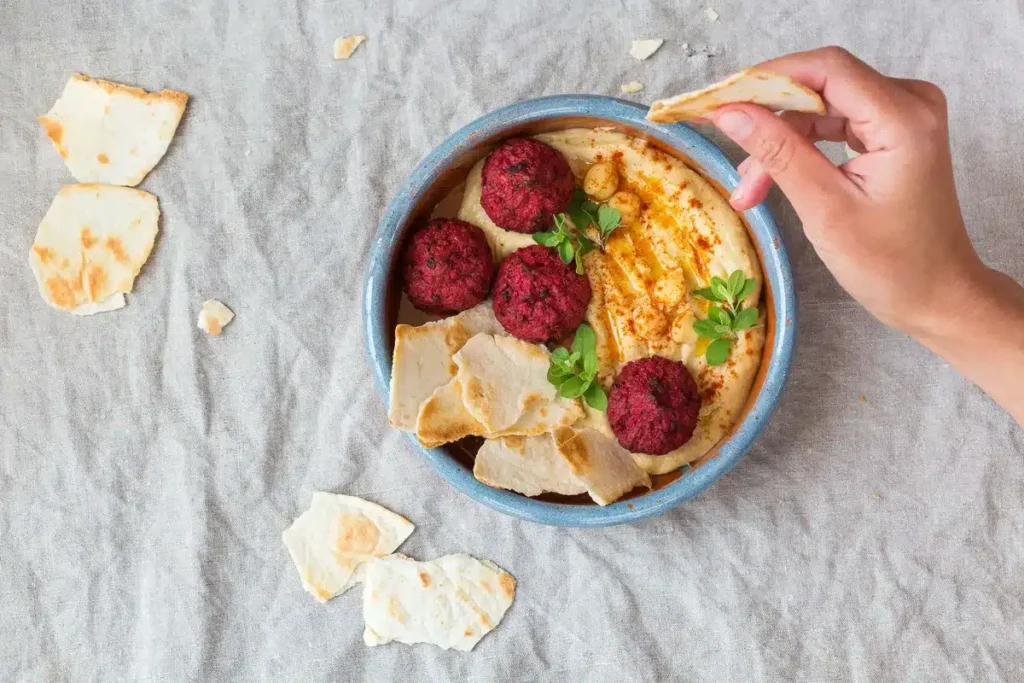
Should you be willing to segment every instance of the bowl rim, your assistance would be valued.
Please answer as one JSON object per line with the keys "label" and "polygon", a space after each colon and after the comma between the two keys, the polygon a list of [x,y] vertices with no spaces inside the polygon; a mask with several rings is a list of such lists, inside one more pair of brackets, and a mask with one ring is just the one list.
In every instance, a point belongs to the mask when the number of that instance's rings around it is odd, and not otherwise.
{"label": "bowl rim", "polygon": [[[762,269],[772,291],[776,328],[764,381],[750,410],[719,449],[718,455],[658,490],[605,506],[550,503],[485,485],[474,478],[472,472],[449,457],[441,448],[427,449],[419,444],[414,434],[405,434],[438,474],[459,491],[497,511],[532,522],[555,526],[597,527],[628,523],[657,515],[697,496],[734,467],[754,442],[775,409],[790,370],[797,329],[797,301],[790,262],[778,226],[764,202],[743,214],[758,249]],[[556,95],[522,101],[490,112],[459,129],[427,154],[400,187],[381,218],[372,246],[364,282],[363,312],[364,339],[378,391],[387,407],[389,402],[392,350],[387,343],[389,330],[385,316],[392,255],[400,245],[402,228],[416,209],[417,200],[449,165],[487,140],[512,127],[546,120],[583,116],[604,119],[632,127],[687,156],[728,191],[734,189],[740,177],[722,149],[686,124],[656,125],[646,120],[647,107],[616,98],[598,95]]]}

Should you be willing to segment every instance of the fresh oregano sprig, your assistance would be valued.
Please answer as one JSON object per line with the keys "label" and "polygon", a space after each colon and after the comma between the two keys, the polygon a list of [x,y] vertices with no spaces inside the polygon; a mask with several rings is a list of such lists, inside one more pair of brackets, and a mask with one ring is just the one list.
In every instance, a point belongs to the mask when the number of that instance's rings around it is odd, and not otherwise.
{"label": "fresh oregano sprig", "polygon": [[713,277],[709,287],[694,290],[695,295],[717,304],[709,307],[707,318],[696,320],[693,324],[694,331],[701,337],[712,340],[704,354],[710,366],[722,365],[728,357],[737,332],[757,327],[758,309],[754,307],[744,308],[741,303],[756,289],[757,283],[755,279],[746,277],[742,270],[735,270],[727,280],[717,276]]}
{"label": "fresh oregano sprig", "polygon": [[569,264],[575,262],[576,273],[582,275],[584,272],[582,259],[585,254],[591,251],[596,247],[595,243],[580,232],[573,229],[565,214],[555,214],[554,219],[555,229],[551,231],[540,232],[532,234],[534,241],[541,245],[555,249],[563,263]]}
{"label": "fresh oregano sprig", "polygon": [[561,347],[556,348],[551,354],[547,380],[557,388],[560,396],[569,399],[581,397],[594,409],[604,411],[607,407],[607,395],[597,380],[598,364],[596,349],[596,336],[588,324],[581,324],[576,331],[571,350]]}
{"label": "fresh oregano sprig", "polygon": [[589,226],[593,225],[598,235],[600,247],[603,251],[613,231],[621,225],[621,214],[618,210],[606,205],[599,205],[589,200],[582,190],[576,189],[573,193],[566,212],[578,231],[585,233]]}

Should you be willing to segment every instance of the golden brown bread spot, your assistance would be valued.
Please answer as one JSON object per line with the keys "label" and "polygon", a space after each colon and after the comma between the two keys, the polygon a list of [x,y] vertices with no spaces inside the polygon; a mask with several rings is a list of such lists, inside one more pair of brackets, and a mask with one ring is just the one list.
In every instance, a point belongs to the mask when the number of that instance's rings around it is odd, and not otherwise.
{"label": "golden brown bread spot", "polygon": [[467,628],[464,632],[464,636],[467,637],[471,637],[474,633],[472,629],[473,628]]}
{"label": "golden brown bread spot", "polygon": [[331,596],[331,592],[320,586],[313,585],[312,586],[317,597],[322,601],[328,600]]}
{"label": "golden brown bread spot", "polygon": [[480,584],[482,589],[487,593],[492,593],[493,589],[490,583],[486,580],[482,580]]}
{"label": "golden brown bread spot", "polygon": [[[343,514],[338,515],[337,522],[338,526],[343,530],[341,536],[335,540],[335,553],[351,553],[372,554],[376,549],[380,535],[378,527],[365,517]],[[219,324],[217,324],[217,333],[219,333]]]}
{"label": "golden brown bread spot", "polygon": [[56,255],[52,249],[42,246],[34,245],[32,248],[42,264],[48,264]]}
{"label": "golden brown bread spot", "polygon": [[81,232],[80,236],[82,247],[85,249],[89,249],[98,243],[98,239],[93,235],[88,227],[84,227]]}
{"label": "golden brown bread spot", "polygon": [[446,328],[444,332],[445,336],[445,343],[450,353],[455,354],[469,340],[470,336],[469,331],[461,321],[457,320],[453,320]]}
{"label": "golden brown bread spot", "polygon": [[71,287],[64,279],[55,276],[50,278],[46,282],[47,290],[49,295],[50,301],[56,306],[63,309],[69,309],[74,308],[76,304],[76,300]]}
{"label": "golden brown bread spot", "polygon": [[109,159],[107,155],[102,153],[101,153],[97,155],[97,161],[101,164],[107,164],[109,163]]}
{"label": "golden brown bread spot", "polygon": [[67,151],[62,145],[63,129],[62,124],[55,120],[44,117],[37,118],[43,127],[46,134],[56,146],[60,155],[66,159]]}
{"label": "golden brown bread spot", "polygon": [[419,576],[421,583],[424,588],[429,587],[431,582],[429,574],[425,572],[419,572]]}
{"label": "golden brown bread spot", "polygon": [[464,438],[471,435],[479,435],[484,432],[483,428],[470,414],[460,415],[457,419],[450,417],[439,419],[444,417],[446,412],[440,399],[435,396],[430,396],[421,406],[417,420],[417,438],[424,447],[432,448]]}
{"label": "golden brown bread spot", "polygon": [[591,456],[587,449],[587,444],[575,431],[567,427],[559,427],[554,433],[556,447],[567,461],[575,474],[580,475],[586,474],[591,466]]}
{"label": "golden brown bread spot", "polygon": [[222,331],[222,327],[220,323],[217,319],[213,318],[207,318],[207,330],[209,334],[215,335],[219,335]]}
{"label": "golden brown bread spot", "polygon": [[99,297],[97,293],[102,289],[106,281],[106,273],[102,266],[94,265],[89,268],[87,277],[89,289],[89,297],[91,301],[96,301]]}
{"label": "golden brown bread spot", "polygon": [[499,585],[502,592],[506,597],[511,598],[514,594],[516,585],[516,581],[511,575],[502,573],[499,577]]}
{"label": "golden brown bread spot", "polygon": [[117,261],[121,263],[128,263],[129,259],[127,254],[124,249],[123,244],[119,238],[115,236],[110,236],[105,241],[104,245],[112,254]]}
{"label": "golden brown bread spot", "polygon": [[479,615],[479,619],[482,625],[486,628],[491,628],[492,624],[487,614],[480,611]]}
{"label": "golden brown bread spot", "polygon": [[502,438],[503,444],[510,449],[519,451],[520,453],[524,453],[526,440],[524,436],[510,436]]}
{"label": "golden brown bread spot", "polygon": [[148,101],[167,101],[183,106],[187,103],[188,97],[187,93],[169,90],[162,90],[158,92],[150,92],[138,87],[124,85],[100,79],[91,78],[82,74],[74,73],[71,78],[77,81],[95,84],[107,93],[112,95],[117,92]]}

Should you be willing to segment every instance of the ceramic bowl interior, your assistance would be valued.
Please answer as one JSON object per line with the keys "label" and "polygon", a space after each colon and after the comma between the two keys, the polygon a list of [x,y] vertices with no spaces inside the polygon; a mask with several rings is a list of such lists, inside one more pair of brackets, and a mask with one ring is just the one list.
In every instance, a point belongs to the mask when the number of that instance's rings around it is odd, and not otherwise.
{"label": "ceramic bowl interior", "polygon": [[[576,127],[606,127],[642,139],[689,164],[727,196],[740,178],[722,150],[687,125],[655,125],[645,120],[646,109],[630,102],[599,96],[556,96],[523,102],[492,112],[456,132],[427,155],[402,186],[382,217],[367,269],[363,306],[365,341],[378,389],[387,404],[395,327],[399,314],[401,285],[396,266],[405,234],[430,217],[439,203],[459,189],[473,165],[504,139]],[[472,475],[472,456],[478,443],[469,440],[438,449],[423,449],[410,433],[410,440],[444,479],[467,495],[503,513],[545,524],[586,527],[618,524],[656,515],[701,493],[736,464],[750,446],[774,410],[789,371],[796,332],[796,300],[789,260],[777,226],[767,208],[761,205],[742,215],[759,256],[765,282],[763,303],[767,311],[766,339],[761,366],[742,414],[730,433],[706,457],[680,470],[655,477],[653,490],[636,493],[606,507],[596,506],[586,496],[528,498],[516,493],[495,489],[478,482]]]}

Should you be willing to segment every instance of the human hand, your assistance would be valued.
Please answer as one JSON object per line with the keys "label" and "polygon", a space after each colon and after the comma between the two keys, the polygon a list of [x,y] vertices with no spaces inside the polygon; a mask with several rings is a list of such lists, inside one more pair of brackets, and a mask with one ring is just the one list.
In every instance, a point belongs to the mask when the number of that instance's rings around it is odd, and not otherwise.
{"label": "human hand", "polygon": [[[873,314],[887,324],[913,334],[926,334],[950,312],[951,297],[962,296],[964,301],[989,275],[969,242],[956,196],[948,138],[945,97],[939,88],[928,82],[885,77],[841,48],[830,47],[781,57],[758,66],[787,75],[820,93],[828,106],[826,116],[792,112],[778,116],[754,104],[733,104],[720,107],[710,116],[718,127],[751,155],[739,168],[742,178],[730,200],[735,209],[744,210],[762,202],[774,180],[790,201],[803,222],[805,234],[838,282]],[[819,140],[844,141],[863,154],[836,168],[812,143]]]}

